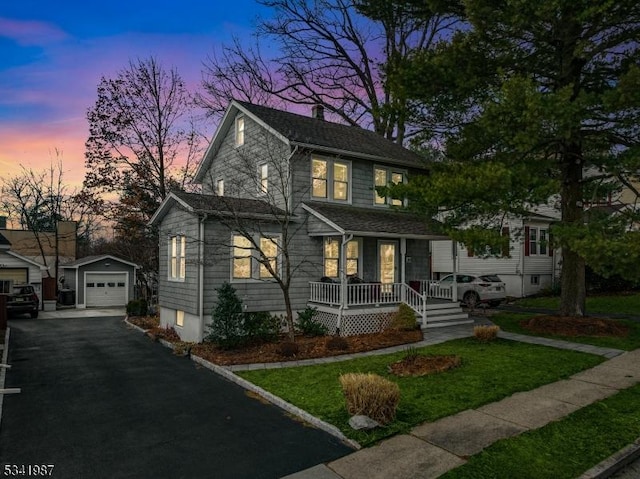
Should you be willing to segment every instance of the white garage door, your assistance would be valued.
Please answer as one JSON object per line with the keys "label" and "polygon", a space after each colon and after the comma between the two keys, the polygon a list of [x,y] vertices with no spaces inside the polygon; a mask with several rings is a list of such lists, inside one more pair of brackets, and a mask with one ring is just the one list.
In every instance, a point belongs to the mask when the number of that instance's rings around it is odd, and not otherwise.
{"label": "white garage door", "polygon": [[125,306],[127,293],[126,280],[126,273],[111,274],[99,273],[86,273],[86,286],[85,290],[86,294],[85,301],[86,307],[98,307]]}

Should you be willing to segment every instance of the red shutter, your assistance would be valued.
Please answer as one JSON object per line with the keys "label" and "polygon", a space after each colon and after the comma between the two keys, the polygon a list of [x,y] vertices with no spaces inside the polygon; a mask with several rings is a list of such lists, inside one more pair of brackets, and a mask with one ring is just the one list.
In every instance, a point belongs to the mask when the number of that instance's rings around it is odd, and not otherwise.
{"label": "red shutter", "polygon": [[[508,241],[507,244],[502,250],[502,256],[504,257],[508,257],[510,252],[510,244]],[[503,227],[502,230],[502,235],[503,237],[507,237],[510,242],[510,234],[509,227]]]}
{"label": "red shutter", "polygon": [[474,253],[472,248],[469,244],[469,246],[467,246],[467,256],[469,257],[473,257],[474,255]]}
{"label": "red shutter", "polygon": [[525,239],[524,237],[525,245],[524,243],[525,256],[529,256],[530,254],[530,241],[529,243],[530,233],[529,234],[530,229],[529,226],[525,226],[524,231],[525,229]]}

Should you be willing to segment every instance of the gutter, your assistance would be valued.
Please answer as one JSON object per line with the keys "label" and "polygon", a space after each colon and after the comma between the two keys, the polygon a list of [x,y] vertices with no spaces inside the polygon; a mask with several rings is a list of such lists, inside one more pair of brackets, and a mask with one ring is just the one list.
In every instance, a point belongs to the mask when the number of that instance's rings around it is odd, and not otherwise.
{"label": "gutter", "polygon": [[200,340],[204,339],[204,249],[205,227],[205,222],[209,216],[205,212],[200,219],[199,225],[198,252],[199,267],[198,270],[198,309],[200,318],[198,328],[198,335]]}

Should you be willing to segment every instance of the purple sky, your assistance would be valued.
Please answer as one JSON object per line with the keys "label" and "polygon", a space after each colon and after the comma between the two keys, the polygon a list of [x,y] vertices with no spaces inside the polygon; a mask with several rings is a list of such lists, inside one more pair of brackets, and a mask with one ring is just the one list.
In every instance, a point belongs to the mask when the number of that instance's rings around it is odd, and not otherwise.
{"label": "purple sky", "polygon": [[[0,178],[18,172],[21,165],[38,170],[45,168],[55,156],[55,149],[62,151],[66,182],[79,186],[84,175],[84,145],[88,132],[86,113],[96,100],[96,88],[102,76],[112,77],[132,60],[154,56],[167,68],[176,67],[191,90],[199,86],[203,60],[233,36],[250,36],[256,15],[266,13],[254,0],[237,0],[230,2],[211,0],[186,0],[171,2],[164,0],[113,0],[107,3],[74,0],[70,1],[44,2],[37,0],[22,0],[0,4]],[[211,134],[212,126],[208,125],[207,134]]]}

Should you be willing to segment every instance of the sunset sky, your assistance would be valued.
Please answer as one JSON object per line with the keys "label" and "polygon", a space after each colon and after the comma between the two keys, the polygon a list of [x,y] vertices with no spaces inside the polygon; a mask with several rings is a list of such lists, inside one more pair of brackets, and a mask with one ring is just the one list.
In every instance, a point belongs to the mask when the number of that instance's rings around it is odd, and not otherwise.
{"label": "sunset sky", "polygon": [[[113,77],[133,60],[154,56],[167,68],[176,67],[191,90],[198,88],[201,78],[202,62],[232,36],[246,37],[252,33],[255,17],[265,11],[252,0],[219,1],[215,0],[183,0],[179,2],[162,0],[113,0],[107,3],[73,1],[43,2],[39,0],[22,0],[18,2],[3,2],[0,6],[0,178],[20,172],[20,165],[37,170],[47,168],[57,149],[62,152],[66,183],[80,186],[84,173],[84,143],[88,134],[86,112],[96,101],[96,89],[101,77]],[[212,134],[213,125],[207,125],[206,134]]]}

